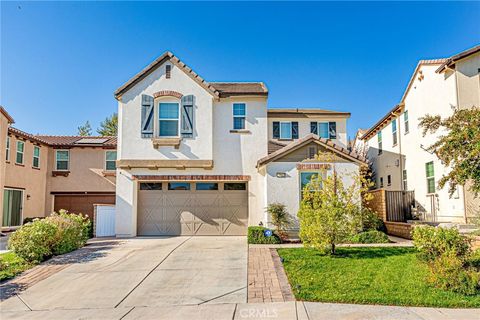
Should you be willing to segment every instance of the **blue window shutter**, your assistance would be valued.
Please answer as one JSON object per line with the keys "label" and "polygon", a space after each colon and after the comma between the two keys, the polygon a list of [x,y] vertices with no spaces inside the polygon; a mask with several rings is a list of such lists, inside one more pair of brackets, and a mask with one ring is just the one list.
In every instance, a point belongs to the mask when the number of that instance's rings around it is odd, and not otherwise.
{"label": "blue window shutter", "polygon": [[153,136],[154,110],[154,98],[148,95],[142,94],[141,117],[141,138],[152,138]]}
{"label": "blue window shutter", "polygon": [[318,127],[317,129],[318,125],[317,122],[311,122],[310,125],[310,129],[311,133],[318,135]]}
{"label": "blue window shutter", "polygon": [[181,135],[184,137],[192,137],[194,128],[194,113],[195,97],[192,95],[182,96],[181,106],[182,104],[181,111]]}
{"label": "blue window shutter", "polygon": [[278,122],[273,122],[273,138],[275,139],[279,139],[280,137],[280,123]]}
{"label": "blue window shutter", "polygon": [[336,128],[336,122],[329,122],[329,138],[332,139],[336,139],[337,135]]}
{"label": "blue window shutter", "polygon": [[292,127],[292,139],[298,139],[299,137],[298,126],[298,122],[293,122],[291,123]]}

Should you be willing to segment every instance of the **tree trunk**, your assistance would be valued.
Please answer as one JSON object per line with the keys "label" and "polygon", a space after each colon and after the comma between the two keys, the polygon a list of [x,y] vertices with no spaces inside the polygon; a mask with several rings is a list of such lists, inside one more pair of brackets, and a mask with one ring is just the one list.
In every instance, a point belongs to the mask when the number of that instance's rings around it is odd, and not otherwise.
{"label": "tree trunk", "polygon": [[331,243],[331,254],[334,255],[335,255],[335,249],[336,251],[335,243]]}

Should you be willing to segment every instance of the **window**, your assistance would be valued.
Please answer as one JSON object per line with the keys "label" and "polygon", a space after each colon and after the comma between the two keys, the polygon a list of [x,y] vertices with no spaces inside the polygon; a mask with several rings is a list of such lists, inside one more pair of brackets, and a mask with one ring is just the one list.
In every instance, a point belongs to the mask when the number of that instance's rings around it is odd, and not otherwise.
{"label": "window", "polygon": [[379,180],[379,187],[382,188],[384,187],[383,177],[380,177]]}
{"label": "window", "polygon": [[6,161],[9,161],[10,155],[10,137],[7,136],[6,145]]}
{"label": "window", "polygon": [[387,186],[391,186],[392,178],[391,180],[391,175],[388,175],[387,178]]}
{"label": "window", "polygon": [[168,183],[168,190],[190,190],[190,183],[186,182],[176,182],[172,183]]}
{"label": "window", "polygon": [[218,190],[218,183],[196,183],[196,190]]}
{"label": "window", "polygon": [[16,159],[16,163],[19,164],[23,164],[24,162],[24,142],[22,141],[17,141]]}
{"label": "window", "polygon": [[432,161],[425,164],[426,170],[427,191],[427,193],[435,193],[435,186],[434,169],[434,165],[433,161]]}
{"label": "window", "polygon": [[33,167],[35,168],[39,168],[40,166],[40,147],[38,146],[34,146],[33,159]]}
{"label": "window", "polygon": [[157,190],[162,190],[162,183],[140,183],[140,190],[148,191]]}
{"label": "window", "polygon": [[56,153],[56,161],[55,170],[60,170],[67,171],[69,168],[69,150],[57,150]]}
{"label": "window", "polygon": [[319,137],[322,138],[328,139],[330,138],[329,131],[329,123],[327,122],[320,122],[318,123],[319,133]]}
{"label": "window", "polygon": [[402,176],[403,180],[402,178],[403,182],[403,189],[404,191],[408,190],[407,177],[407,170],[403,170]]}
{"label": "window", "polygon": [[309,159],[315,159],[316,153],[317,155],[316,147],[309,147]]}
{"label": "window", "polygon": [[405,134],[409,133],[409,126],[408,111],[405,111],[404,114],[404,126]]}
{"label": "window", "polygon": [[224,183],[224,190],[230,190],[228,191],[237,190],[246,190],[246,183]]}
{"label": "window", "polygon": [[166,65],[166,79],[170,79],[171,77],[171,65]]}
{"label": "window", "polygon": [[159,103],[159,137],[177,137],[179,133],[179,103]]}
{"label": "window", "polygon": [[391,123],[392,127],[393,146],[397,145],[397,123],[395,118]]}
{"label": "window", "polygon": [[382,154],[383,150],[382,143],[382,133],[380,130],[377,134],[378,148],[378,155]]}
{"label": "window", "polygon": [[109,171],[113,171],[116,170],[116,166],[117,152],[115,151],[106,151],[105,156],[105,170]]}
{"label": "window", "polygon": [[22,225],[23,198],[24,194],[24,190],[14,189],[10,189],[6,188],[3,192],[4,192],[3,203],[3,213],[2,226],[5,227],[18,226]]}
{"label": "window", "polygon": [[246,106],[244,103],[234,103],[233,106],[233,128],[234,130],[238,130],[245,129]]}
{"label": "window", "polygon": [[280,139],[292,139],[292,123],[290,122],[280,122]]}

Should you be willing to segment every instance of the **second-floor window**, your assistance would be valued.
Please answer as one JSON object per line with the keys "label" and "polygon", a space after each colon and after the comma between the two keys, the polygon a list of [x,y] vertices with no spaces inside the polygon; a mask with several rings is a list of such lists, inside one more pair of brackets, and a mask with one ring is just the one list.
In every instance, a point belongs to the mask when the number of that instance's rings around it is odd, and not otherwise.
{"label": "second-floor window", "polygon": [[392,127],[392,134],[393,142],[393,146],[396,146],[398,141],[396,140],[398,139],[397,134],[397,123],[395,118],[391,123]]}
{"label": "second-floor window", "polygon": [[377,134],[378,148],[378,155],[382,154],[383,150],[382,139],[382,133],[380,130]]}
{"label": "second-floor window", "polygon": [[56,150],[55,163],[55,170],[64,171],[70,170],[69,169],[69,150]]}
{"label": "second-floor window", "polygon": [[6,161],[9,161],[10,159],[10,137],[7,136],[6,145]]}
{"label": "second-floor window", "polygon": [[280,139],[292,139],[292,123],[290,122],[280,122]]}
{"label": "second-floor window", "polygon": [[35,168],[39,168],[40,166],[40,147],[38,146],[34,146],[33,155],[33,159],[32,166]]}
{"label": "second-floor window", "polygon": [[432,161],[425,164],[426,172],[427,192],[428,193],[435,193],[435,182],[434,169],[434,165],[433,161]]}
{"label": "second-floor window", "polygon": [[115,151],[106,151],[105,154],[105,170],[109,171],[113,171],[116,170],[116,166],[117,152]]}
{"label": "second-floor window", "polygon": [[336,139],[337,137],[336,122],[311,122],[310,125],[311,133],[313,133],[317,135],[321,138],[328,139]]}
{"label": "second-floor window", "polygon": [[25,145],[23,141],[17,141],[16,158],[16,163],[19,164],[23,164],[24,162],[24,147]]}
{"label": "second-floor window", "polygon": [[409,133],[409,124],[408,111],[405,111],[404,114],[404,126],[405,134]]}
{"label": "second-floor window", "polygon": [[160,137],[178,137],[179,133],[179,103],[159,103],[159,126],[158,133]]}
{"label": "second-floor window", "polygon": [[238,130],[245,129],[246,108],[246,104],[242,103],[234,103],[233,106],[233,128],[234,130]]}

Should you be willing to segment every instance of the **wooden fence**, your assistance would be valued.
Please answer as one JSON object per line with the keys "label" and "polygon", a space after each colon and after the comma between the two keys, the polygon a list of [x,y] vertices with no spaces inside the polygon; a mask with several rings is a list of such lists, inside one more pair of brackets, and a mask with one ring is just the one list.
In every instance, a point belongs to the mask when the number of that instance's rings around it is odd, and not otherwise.
{"label": "wooden fence", "polygon": [[412,208],[415,204],[415,200],[414,191],[388,191],[382,189],[378,190],[369,191],[373,199],[366,206],[376,212],[383,221],[398,222],[405,222],[408,220],[412,219]]}

